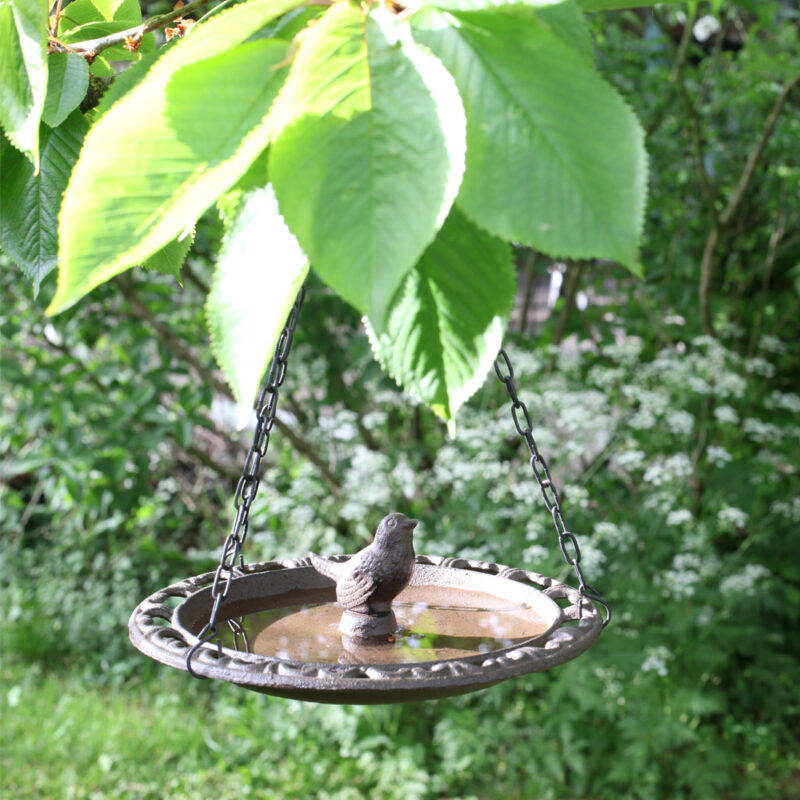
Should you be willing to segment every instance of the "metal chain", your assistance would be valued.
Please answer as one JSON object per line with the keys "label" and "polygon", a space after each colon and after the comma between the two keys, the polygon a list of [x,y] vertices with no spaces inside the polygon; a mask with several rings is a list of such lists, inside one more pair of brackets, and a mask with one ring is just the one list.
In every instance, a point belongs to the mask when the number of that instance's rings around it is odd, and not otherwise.
{"label": "metal chain", "polygon": [[[191,660],[198,649],[217,636],[217,618],[222,604],[229,592],[236,570],[245,564],[241,551],[247,535],[250,508],[257,493],[260,480],[258,475],[260,464],[267,451],[276,415],[279,390],[285,379],[288,359],[298,318],[305,296],[305,288],[301,287],[275,348],[267,379],[258,397],[256,406],[257,420],[254,436],[234,498],[235,516],[231,531],[224,542],[220,559],[211,588],[211,595],[213,602],[209,620],[199,634],[198,641],[186,656],[186,669],[195,677],[203,677],[194,672],[191,665]],[[217,637],[217,650],[221,656],[221,641]],[[235,638],[239,632],[231,625]]]}
{"label": "metal chain", "polygon": [[611,608],[594,587],[586,583],[581,564],[581,551],[576,536],[568,530],[563,518],[559,493],[552,480],[548,465],[538,449],[532,433],[533,426],[527,406],[518,396],[514,382],[514,371],[506,350],[501,348],[494,362],[495,372],[498,378],[505,386],[512,403],[512,417],[518,434],[523,437],[531,454],[530,465],[541,491],[546,508],[551,515],[557,532],[559,547],[567,564],[573,567],[579,583],[580,594],[603,606],[607,612],[603,627],[607,626],[611,619]]}

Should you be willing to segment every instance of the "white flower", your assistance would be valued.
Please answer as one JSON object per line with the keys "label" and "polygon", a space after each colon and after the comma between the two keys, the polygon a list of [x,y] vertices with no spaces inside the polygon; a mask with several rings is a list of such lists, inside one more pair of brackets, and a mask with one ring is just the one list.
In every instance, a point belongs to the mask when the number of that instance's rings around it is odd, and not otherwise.
{"label": "white flower", "polygon": [[764,351],[780,354],[785,352],[786,348],[785,344],[781,340],[773,336],[765,335],[760,338],[760,346]]}
{"label": "white flower", "polygon": [[645,452],[638,450],[626,450],[616,454],[614,459],[619,466],[624,469],[630,471],[640,468],[645,460]]}
{"label": "white flower", "polygon": [[771,574],[767,568],[760,564],[747,564],[741,571],[729,576],[721,581],[719,587],[721,593],[727,595],[736,594],[748,596],[753,594],[758,583]]}
{"label": "white flower", "polygon": [[610,521],[603,521],[595,524],[593,533],[599,545],[602,546],[608,545],[623,550],[627,549],[635,537],[635,532],[632,526],[626,525],[621,527]]}
{"label": "white flower", "polygon": [[761,375],[765,377],[770,378],[774,376],[775,370],[774,366],[765,359],[758,357],[746,361],[744,365],[746,370],[752,374]]}
{"label": "white flower", "polygon": [[644,430],[651,429],[656,425],[656,420],[652,413],[649,409],[642,408],[631,417],[629,421],[629,426],[636,430]]}
{"label": "white flower", "polygon": [[541,545],[533,544],[522,551],[522,563],[526,565],[531,565],[535,566],[545,562],[549,555],[549,551],[548,548]]}
{"label": "white flower", "polygon": [[673,654],[664,646],[658,646],[645,649],[646,657],[641,668],[643,672],[654,671],[661,677],[665,677],[668,673],[667,663],[674,658]]}
{"label": "white flower", "polygon": [[563,493],[567,499],[570,508],[578,508],[585,509],[589,507],[589,492],[585,487],[577,484],[566,484]]}
{"label": "white flower", "polygon": [[667,427],[672,434],[678,436],[686,435],[690,434],[694,426],[694,417],[689,413],[683,410],[674,410],[669,412],[666,418],[666,423]]}
{"label": "white flower", "polygon": [[769,399],[769,407],[783,409],[795,414],[800,414],[800,396],[789,393],[784,393],[777,391],[773,391]]}
{"label": "white flower", "polygon": [[739,418],[735,409],[728,405],[722,405],[714,409],[714,415],[717,420],[722,423],[738,424]]}
{"label": "white flower", "polygon": [[688,377],[687,382],[688,387],[693,391],[698,394],[706,395],[710,393],[711,388],[708,382],[699,376],[692,375]]}
{"label": "white flower", "polygon": [[732,456],[725,448],[711,445],[707,449],[707,458],[714,466],[719,467],[723,466],[733,460]]}
{"label": "white flower", "polygon": [[721,23],[713,15],[705,15],[697,19],[692,29],[692,32],[696,40],[701,43],[705,42],[721,30]]}
{"label": "white flower", "polygon": [[742,528],[746,526],[749,516],[747,513],[740,509],[735,507],[727,506],[720,510],[717,515],[718,521],[722,523],[729,523],[731,527]]}
{"label": "white flower", "polygon": [[662,462],[658,462],[649,466],[645,472],[643,480],[655,486],[659,486],[672,481],[686,479],[691,473],[691,462],[687,454],[682,453],[678,453],[668,457]]}
{"label": "white flower", "polygon": [[796,497],[789,501],[777,501],[773,502],[770,508],[770,512],[783,517],[793,522],[800,522],[800,497]]}
{"label": "white flower", "polygon": [[705,627],[711,623],[713,619],[713,610],[710,606],[705,606],[698,611],[697,620],[697,625],[700,627]]}
{"label": "white flower", "polygon": [[782,433],[780,428],[773,424],[764,422],[756,418],[748,418],[744,420],[743,426],[745,433],[757,442],[766,443],[779,443],[782,439]]}
{"label": "white flower", "polygon": [[714,389],[716,395],[722,397],[732,397],[739,398],[743,396],[747,385],[746,381],[740,376],[734,372],[726,371],[717,377]]}
{"label": "white flower", "polygon": [[691,522],[693,518],[692,513],[686,509],[678,509],[680,510],[671,511],[667,516],[667,524],[671,526],[679,526]]}

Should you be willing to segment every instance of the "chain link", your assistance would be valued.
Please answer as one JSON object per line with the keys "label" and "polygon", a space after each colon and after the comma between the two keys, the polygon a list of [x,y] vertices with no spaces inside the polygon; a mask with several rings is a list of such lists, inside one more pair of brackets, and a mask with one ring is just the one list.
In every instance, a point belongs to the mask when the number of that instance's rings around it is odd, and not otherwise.
{"label": "chain link", "polygon": [[[190,650],[186,658],[186,669],[195,677],[203,677],[194,672],[191,665],[191,659],[199,648],[217,637],[217,618],[223,601],[228,595],[232,580],[245,562],[241,551],[247,536],[250,507],[257,493],[260,480],[258,475],[260,464],[266,454],[276,415],[279,391],[285,379],[288,359],[298,318],[305,296],[305,289],[301,288],[276,345],[266,381],[259,394],[256,405],[257,419],[253,440],[245,461],[243,473],[238,482],[234,497],[235,516],[232,528],[224,543],[220,560],[211,586],[212,608],[208,622],[198,636],[198,641]],[[242,627],[229,619],[228,623],[237,641]],[[221,656],[221,640],[217,638],[217,651]]]}
{"label": "chain link", "polygon": [[578,580],[581,595],[603,606],[606,612],[606,618],[602,627],[607,626],[611,619],[611,610],[609,605],[599,594],[595,588],[586,583],[581,564],[581,553],[577,537],[567,529],[562,513],[560,495],[553,481],[546,461],[539,451],[532,432],[532,423],[526,404],[519,399],[514,383],[514,370],[506,350],[501,348],[494,363],[494,367],[497,377],[505,386],[511,402],[512,416],[518,434],[526,441],[530,454],[530,466],[540,488],[546,508],[551,515],[557,532],[559,547],[567,564],[572,567]]}

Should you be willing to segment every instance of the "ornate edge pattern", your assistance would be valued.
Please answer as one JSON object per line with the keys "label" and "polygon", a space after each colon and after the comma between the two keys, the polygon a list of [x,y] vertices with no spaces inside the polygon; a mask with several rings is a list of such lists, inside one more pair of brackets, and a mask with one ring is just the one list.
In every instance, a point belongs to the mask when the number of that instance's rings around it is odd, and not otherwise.
{"label": "ornate edge pattern", "polygon": [[[597,639],[602,629],[602,617],[595,605],[570,586],[538,573],[488,562],[448,557],[417,555],[416,564],[486,573],[505,579],[531,584],[553,600],[566,599],[570,604],[561,609],[561,616],[555,627],[543,638],[491,653],[416,664],[361,665],[307,663],[249,654],[247,658],[231,655],[224,649],[221,656],[213,646],[202,647],[192,660],[193,669],[204,677],[220,679],[265,692],[317,691],[329,695],[336,691],[354,693],[364,692],[407,691],[411,695],[441,688],[442,685],[481,688],[511,677],[548,669],[566,662],[585,652]],[[129,635],[134,646],[146,655],[164,664],[186,670],[186,654],[193,644],[172,622],[176,609],[166,604],[168,598],[186,598],[213,582],[215,572],[207,572],[160,589],[137,606],[129,621]],[[244,575],[311,566],[308,558],[247,564],[239,573]]]}

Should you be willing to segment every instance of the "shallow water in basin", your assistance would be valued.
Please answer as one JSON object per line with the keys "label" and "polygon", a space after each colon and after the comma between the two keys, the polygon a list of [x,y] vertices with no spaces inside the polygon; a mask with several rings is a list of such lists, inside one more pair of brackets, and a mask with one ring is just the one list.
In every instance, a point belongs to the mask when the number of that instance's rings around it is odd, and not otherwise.
{"label": "shallow water in basin", "polygon": [[[343,610],[334,602],[286,606],[249,613],[219,627],[223,646],[262,655],[297,661],[332,663],[413,663],[462,657],[507,648],[544,633],[550,624],[527,605],[511,603],[484,593],[427,586],[407,587],[392,605],[400,628],[377,644],[364,645],[353,639],[344,640],[337,627]],[[234,628],[240,628],[234,637]]]}

